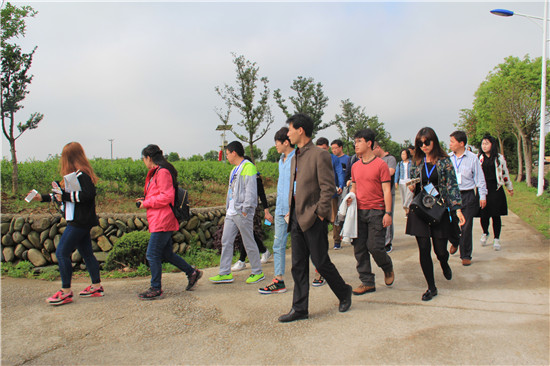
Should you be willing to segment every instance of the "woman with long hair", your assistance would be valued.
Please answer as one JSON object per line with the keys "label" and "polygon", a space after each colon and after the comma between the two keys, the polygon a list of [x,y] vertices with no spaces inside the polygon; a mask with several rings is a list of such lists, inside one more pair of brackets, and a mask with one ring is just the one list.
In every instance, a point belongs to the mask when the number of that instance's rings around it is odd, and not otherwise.
{"label": "woman with long hair", "polygon": [[452,280],[452,271],[448,263],[449,255],[447,248],[447,242],[452,229],[450,217],[453,210],[462,224],[466,223],[461,211],[461,197],[453,165],[445,151],[441,148],[438,137],[432,128],[424,127],[417,134],[415,140],[415,151],[411,173],[411,179],[420,178],[420,184],[410,185],[410,189],[419,194],[422,189],[432,193],[437,199],[441,199],[447,209],[439,223],[431,226],[412,211],[408,215],[406,227],[406,233],[415,236],[419,249],[420,262],[423,273],[428,285],[428,289],[422,296],[422,301],[428,301],[438,294],[435,284],[433,265],[431,254],[431,247],[433,242],[434,251],[440,263],[444,276],[448,280]]}
{"label": "woman with long hair", "polygon": [[[66,178],[57,187],[57,183],[51,183],[54,188],[50,194],[37,195],[32,199],[47,202],[56,201],[62,203],[62,208],[67,224],[57,247],[56,252],[62,284],[62,288],[46,300],[50,305],[63,305],[73,301],[73,293],[71,289],[72,269],[71,257],[73,252],[76,248],[85,262],[92,284],[78,294],[82,297],[102,297],[104,292],[100,279],[99,265],[93,253],[90,234],[90,229],[94,226],[99,225],[95,209],[96,184],[98,180],[89,162],[81,145],[77,142],[69,142],[62,150],[60,161],[60,174]],[[65,180],[73,182],[71,187],[66,187]],[[79,184],[75,184],[75,178]]]}
{"label": "woman with long hair", "polygon": [[498,153],[498,145],[496,139],[489,135],[483,137],[481,144],[481,150],[479,158],[484,174],[488,192],[486,207],[480,210],[480,219],[483,232],[480,240],[481,246],[486,246],[489,233],[489,224],[491,217],[493,222],[493,231],[494,235],[493,248],[497,251],[501,249],[500,240],[501,226],[502,228],[501,216],[506,216],[508,212],[507,205],[506,196],[502,188],[504,185],[512,197],[513,195],[513,187],[506,164],[504,157]]}
{"label": "woman with long hair", "polygon": [[166,160],[161,149],[156,145],[149,145],[142,150],[142,158],[145,165],[149,170],[145,181],[144,196],[136,200],[137,206],[147,210],[147,218],[151,235],[148,245],[146,255],[151,271],[151,285],[149,289],[138,296],[141,300],[151,300],[159,298],[163,295],[161,283],[162,271],[162,260],[167,261],[186,273],[188,280],[187,291],[192,290],[203,273],[189,265],[185,260],[173,252],[172,243],[172,232],[179,230],[179,224],[170,205],[174,204],[175,193],[177,185],[177,172],[173,165]]}
{"label": "woman with long hair", "polygon": [[402,201],[402,206],[405,211],[405,214],[408,215],[409,210],[409,206],[412,200],[413,196],[412,192],[408,189],[406,184],[410,181],[411,156],[409,151],[406,147],[401,150],[400,156],[402,160],[398,164],[396,169],[395,178],[395,187],[399,189],[401,195]]}

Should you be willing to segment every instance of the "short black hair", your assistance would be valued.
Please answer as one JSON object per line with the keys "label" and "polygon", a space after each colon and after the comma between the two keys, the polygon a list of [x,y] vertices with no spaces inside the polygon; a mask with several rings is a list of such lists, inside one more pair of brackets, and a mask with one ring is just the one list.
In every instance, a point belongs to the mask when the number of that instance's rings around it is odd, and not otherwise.
{"label": "short black hair", "polygon": [[323,137],[319,137],[321,138],[318,138],[316,142],[316,146],[326,145],[329,146],[329,142],[327,138]]}
{"label": "short black hair", "polygon": [[314,123],[312,119],[309,115],[302,113],[298,113],[287,119],[286,124],[292,124],[293,128],[296,129],[303,128],[304,132],[307,137],[311,137],[313,133]]}
{"label": "short black hair", "polygon": [[452,137],[458,142],[463,142],[466,147],[467,143],[467,136],[465,132],[457,130],[450,134],[450,137]]}
{"label": "short black hair", "polygon": [[236,152],[239,157],[243,157],[244,155],[244,148],[240,141],[232,141],[226,146],[226,150],[230,152]]}
{"label": "short black hair", "polygon": [[331,145],[335,144],[340,147],[343,147],[343,143],[340,139],[336,139],[332,141],[330,145],[333,146]]}
{"label": "short black hair", "polygon": [[274,137],[274,140],[283,143],[286,141],[288,141],[291,147],[294,147],[293,143],[292,145],[291,143],[289,137],[288,139],[288,134],[289,130],[287,127],[283,127],[278,131],[277,131]]}
{"label": "short black hair", "polygon": [[371,141],[371,148],[374,148],[375,136],[376,138],[374,131],[368,128],[367,129],[363,129],[356,132],[354,136],[354,140],[355,139],[363,138],[366,142]]}

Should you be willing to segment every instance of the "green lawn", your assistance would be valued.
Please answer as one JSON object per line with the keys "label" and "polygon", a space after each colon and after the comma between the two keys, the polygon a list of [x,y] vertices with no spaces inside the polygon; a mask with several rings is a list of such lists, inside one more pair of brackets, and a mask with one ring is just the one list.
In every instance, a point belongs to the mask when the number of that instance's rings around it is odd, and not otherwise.
{"label": "green lawn", "polygon": [[537,197],[537,189],[532,187],[527,187],[526,183],[513,181],[514,189],[514,196],[507,195],[508,202],[510,210],[519,216],[523,220],[547,237],[550,238],[550,194],[547,189],[540,197]]}

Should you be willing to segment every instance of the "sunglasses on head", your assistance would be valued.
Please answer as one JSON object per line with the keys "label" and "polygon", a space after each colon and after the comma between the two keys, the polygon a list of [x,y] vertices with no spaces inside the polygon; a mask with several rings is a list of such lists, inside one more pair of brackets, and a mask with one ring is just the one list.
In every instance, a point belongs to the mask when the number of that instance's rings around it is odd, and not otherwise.
{"label": "sunglasses on head", "polygon": [[425,145],[423,146],[427,146],[426,147],[430,145],[432,141],[429,139],[427,139],[423,141],[420,141],[420,146]]}

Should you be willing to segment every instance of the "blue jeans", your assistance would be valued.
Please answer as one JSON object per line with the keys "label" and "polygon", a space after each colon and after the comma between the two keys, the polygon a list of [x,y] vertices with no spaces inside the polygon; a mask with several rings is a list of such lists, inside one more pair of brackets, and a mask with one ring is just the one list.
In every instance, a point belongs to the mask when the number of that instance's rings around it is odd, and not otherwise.
{"label": "blue jeans", "polygon": [[162,265],[163,260],[172,264],[184,272],[189,276],[194,273],[194,268],[189,265],[184,259],[174,253],[173,254],[172,241],[172,232],[152,232],[147,248],[146,257],[149,262],[152,277],[151,278],[151,287],[157,289],[161,289]]}
{"label": "blue jeans", "polygon": [[273,245],[274,265],[275,276],[283,276],[285,272],[285,255],[288,233],[287,231],[288,225],[284,219],[284,215],[275,215],[275,233]]}
{"label": "blue jeans", "polygon": [[90,228],[85,228],[69,225],[68,225],[62,235],[56,250],[56,256],[58,261],[62,284],[62,288],[71,288],[72,269],[71,257],[74,250],[77,249],[84,261],[91,278],[92,284],[99,284],[100,282],[99,264],[94,255],[91,243],[90,232]]}

